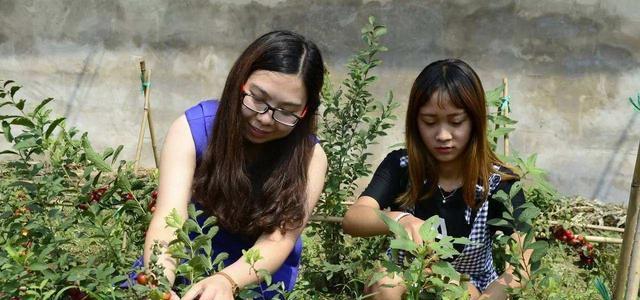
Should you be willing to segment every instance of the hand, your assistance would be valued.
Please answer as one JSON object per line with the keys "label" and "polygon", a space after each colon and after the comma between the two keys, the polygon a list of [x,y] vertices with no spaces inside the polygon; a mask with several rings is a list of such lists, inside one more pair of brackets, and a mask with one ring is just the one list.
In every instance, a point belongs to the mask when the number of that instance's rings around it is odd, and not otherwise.
{"label": "hand", "polygon": [[181,299],[184,300],[191,300],[195,299],[204,300],[233,300],[234,297],[231,283],[227,279],[222,276],[213,275],[204,279],[193,285]]}
{"label": "hand", "polygon": [[416,243],[416,244],[421,245],[423,241],[419,233],[419,229],[425,221],[416,217],[412,215],[408,215],[401,218],[398,223],[406,230],[408,234],[410,239]]}
{"label": "hand", "polygon": [[171,300],[180,300],[180,298],[174,291],[170,291],[171,296],[170,299]]}

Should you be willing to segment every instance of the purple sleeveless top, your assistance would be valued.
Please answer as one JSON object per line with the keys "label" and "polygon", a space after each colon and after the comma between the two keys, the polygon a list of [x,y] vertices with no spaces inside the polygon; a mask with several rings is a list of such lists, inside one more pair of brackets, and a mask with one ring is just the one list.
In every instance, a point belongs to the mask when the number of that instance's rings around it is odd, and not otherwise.
{"label": "purple sleeveless top", "polygon": [[[205,100],[188,109],[185,113],[195,145],[197,163],[199,163],[202,156],[207,147],[213,131],[213,126],[219,103],[217,100]],[[221,252],[225,252],[230,255],[224,262],[225,266],[230,265],[242,257],[242,250],[247,250],[254,245],[255,240],[249,241],[239,236],[230,233],[220,227],[218,232],[214,237],[212,243],[212,258]],[[294,248],[283,264],[272,276],[273,282],[283,282],[286,290],[291,292],[297,278],[302,249],[302,241],[300,237],[296,241]],[[202,225],[208,216],[201,214],[198,218],[198,222]],[[277,294],[273,292],[265,292],[264,296],[269,299]],[[202,210],[202,206],[193,201],[197,209]]]}

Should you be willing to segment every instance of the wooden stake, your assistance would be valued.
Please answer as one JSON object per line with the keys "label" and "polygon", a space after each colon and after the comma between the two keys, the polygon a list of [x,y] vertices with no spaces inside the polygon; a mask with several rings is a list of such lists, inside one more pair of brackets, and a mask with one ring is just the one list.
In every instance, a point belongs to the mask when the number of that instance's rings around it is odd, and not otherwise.
{"label": "wooden stake", "polygon": [[638,299],[638,292],[640,285],[640,249],[639,251],[640,243],[640,221],[636,219],[635,235],[632,250],[631,258],[628,275],[628,278],[626,286],[626,300],[633,300]]}
{"label": "wooden stake", "polygon": [[[586,224],[573,224],[572,222],[571,226],[580,227],[591,229],[592,229],[617,232],[622,233],[624,232],[624,228],[613,227],[607,226],[598,225]],[[561,222],[554,221],[550,221],[549,224],[554,225],[561,225]]]}
{"label": "wooden stake", "polygon": [[134,166],[134,170],[137,171],[141,157],[141,153],[142,149],[145,131],[145,124],[148,123],[149,127],[150,134],[152,147],[156,168],[160,167],[159,166],[159,162],[156,147],[154,130],[153,129],[153,123],[151,118],[150,107],[150,70],[146,70],[146,66],[144,61],[140,61],[141,75],[141,79],[144,97],[144,108],[143,117],[141,122],[137,146],[136,149],[136,154]]}
{"label": "wooden stake", "polygon": [[[509,138],[508,134],[505,134],[503,140],[504,144],[503,145],[504,156],[509,156],[510,152],[510,147]],[[503,80],[504,89],[503,90],[503,97],[508,97],[508,79],[505,77]],[[510,116],[509,115],[509,105],[507,105],[503,111],[503,115],[506,117]]]}
{"label": "wooden stake", "polygon": [[[638,243],[636,231],[637,230],[640,205],[640,193],[638,190],[640,187],[640,145],[639,143],[637,154],[632,182],[630,196],[628,206],[622,247],[616,276],[614,294],[613,300],[631,299],[635,299],[637,296],[639,282],[637,278],[638,268],[640,266],[639,261],[638,244],[634,250],[634,238],[636,239],[635,243]],[[636,260],[633,265],[634,269],[630,268],[632,255]],[[630,290],[635,290],[635,294],[629,294]],[[635,277],[635,282],[630,281]],[[625,299],[625,288],[627,296]]]}
{"label": "wooden stake", "polygon": [[596,236],[584,236],[585,240],[590,242],[601,243],[607,243],[622,244],[623,240],[619,238],[604,237]]}

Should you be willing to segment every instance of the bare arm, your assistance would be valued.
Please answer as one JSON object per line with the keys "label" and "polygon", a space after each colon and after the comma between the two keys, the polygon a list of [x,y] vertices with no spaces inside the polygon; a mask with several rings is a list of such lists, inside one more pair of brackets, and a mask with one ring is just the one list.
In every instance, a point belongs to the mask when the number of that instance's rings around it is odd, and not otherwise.
{"label": "bare arm", "polygon": [[[348,210],[343,220],[342,225],[344,232],[353,236],[365,237],[388,234],[390,230],[377,213],[381,211],[378,203],[374,198],[367,196],[361,196]],[[399,224],[402,225],[409,234],[410,238],[417,243],[421,244],[422,240],[419,234],[419,229],[424,221],[411,215],[403,216],[399,221]],[[389,211],[383,210],[382,212],[389,217],[394,219],[404,212],[398,211]]]}
{"label": "bare arm", "polygon": [[[313,209],[317,203],[323,188],[325,176],[327,168],[327,159],[325,153],[319,145],[316,145],[312,156],[308,170],[307,197],[307,213],[301,228],[283,233],[277,230],[273,233],[261,235],[251,249],[257,249],[263,258],[254,265],[257,270],[265,269],[271,273],[275,272],[284,262],[292,250],[297,240],[308,220]],[[190,289],[182,299],[195,299],[199,294],[201,298],[207,299],[215,297],[214,299],[231,299],[230,291],[231,287],[230,282],[223,277],[214,275],[199,282]],[[258,282],[256,274],[251,270],[250,265],[246,263],[244,256],[224,269],[222,271],[231,277],[240,288],[250,284]]]}
{"label": "bare arm", "polygon": [[[168,132],[165,140],[161,156],[160,168],[159,189],[156,207],[145,238],[144,255],[145,266],[148,266],[151,251],[154,241],[158,241],[165,246],[175,238],[174,230],[166,227],[165,217],[169,215],[174,207],[183,219],[187,219],[187,208],[191,195],[191,187],[196,162],[195,147],[186,118],[183,114],[173,123]],[[159,262],[165,267],[165,274],[171,283],[173,282],[176,265],[175,260],[168,255],[163,253],[159,258]]]}

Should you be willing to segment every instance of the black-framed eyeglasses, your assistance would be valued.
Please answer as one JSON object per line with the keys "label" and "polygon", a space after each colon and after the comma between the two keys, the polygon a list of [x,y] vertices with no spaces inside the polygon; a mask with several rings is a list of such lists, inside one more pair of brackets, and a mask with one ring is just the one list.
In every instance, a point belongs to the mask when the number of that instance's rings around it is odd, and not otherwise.
{"label": "black-framed eyeglasses", "polygon": [[273,111],[272,117],[275,121],[279,123],[290,127],[294,127],[304,116],[306,112],[306,106],[303,111],[301,117],[289,111],[282,109],[273,107],[264,101],[258,99],[253,95],[247,92],[242,92],[242,103],[246,108],[259,114],[263,114],[269,111],[269,110]]}

